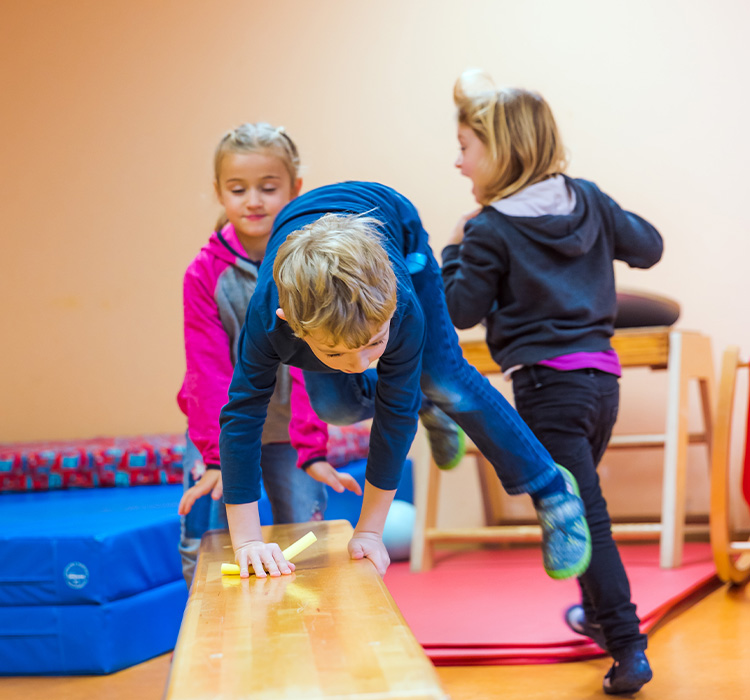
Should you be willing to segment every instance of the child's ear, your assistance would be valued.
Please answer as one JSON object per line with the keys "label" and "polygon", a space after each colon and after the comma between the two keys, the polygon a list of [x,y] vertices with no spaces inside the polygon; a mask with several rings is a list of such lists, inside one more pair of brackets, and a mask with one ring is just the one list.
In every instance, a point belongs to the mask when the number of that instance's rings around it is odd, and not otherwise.
{"label": "child's ear", "polygon": [[302,178],[297,178],[294,186],[292,189],[292,198],[296,198],[300,193],[302,186],[303,182]]}
{"label": "child's ear", "polygon": [[277,317],[282,320],[286,322],[286,318],[284,312],[281,308],[277,308],[276,313]]}

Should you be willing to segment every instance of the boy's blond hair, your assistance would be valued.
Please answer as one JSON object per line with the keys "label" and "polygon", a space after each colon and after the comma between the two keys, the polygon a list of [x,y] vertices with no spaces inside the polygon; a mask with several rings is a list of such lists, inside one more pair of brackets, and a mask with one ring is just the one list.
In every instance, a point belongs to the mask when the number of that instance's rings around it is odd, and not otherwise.
{"label": "boy's blond hair", "polygon": [[565,171],[567,164],[566,153],[552,111],[542,96],[534,92],[518,88],[496,88],[487,74],[475,69],[464,71],[454,86],[454,102],[458,111],[458,122],[472,130],[486,147],[488,158],[480,175],[479,202],[485,205],[511,195],[530,185]]}
{"label": "boy's blond hair", "polygon": [[328,214],[289,235],[279,249],[274,263],[273,274],[279,293],[279,303],[293,332],[300,338],[317,331],[325,336],[330,347],[342,344],[349,348],[357,348],[367,345],[375,332],[393,316],[396,306],[396,277],[387,254],[380,242],[381,236],[377,228],[382,223],[373,218],[354,215]]}

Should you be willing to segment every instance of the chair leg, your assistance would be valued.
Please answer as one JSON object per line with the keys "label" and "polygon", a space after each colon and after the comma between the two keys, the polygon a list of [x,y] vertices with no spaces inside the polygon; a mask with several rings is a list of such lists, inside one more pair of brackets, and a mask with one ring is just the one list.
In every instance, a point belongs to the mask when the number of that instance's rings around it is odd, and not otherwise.
{"label": "chair leg", "polygon": [[664,468],[662,494],[660,554],[660,564],[662,568],[676,568],[681,563],[684,532],[687,448],[688,444],[687,375],[683,354],[683,336],[679,333],[670,333],[670,340],[668,367],[669,381],[665,438]]}
{"label": "chair leg", "polygon": [[485,526],[492,526],[498,525],[502,519],[502,504],[499,489],[499,481],[493,466],[478,450],[475,454],[483,507]]}
{"label": "chair leg", "polygon": [[414,572],[427,571],[433,567],[434,542],[426,536],[428,531],[435,528],[437,521],[437,516],[441,473],[431,456],[427,460],[422,460],[424,468],[421,474],[415,474],[416,510],[416,516],[412,539],[410,559],[410,570]]}

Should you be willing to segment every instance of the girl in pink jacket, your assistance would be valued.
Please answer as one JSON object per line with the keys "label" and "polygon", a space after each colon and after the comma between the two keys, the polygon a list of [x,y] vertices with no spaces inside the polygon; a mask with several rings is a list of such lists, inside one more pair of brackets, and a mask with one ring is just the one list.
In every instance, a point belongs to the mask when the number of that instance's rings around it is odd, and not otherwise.
{"label": "girl in pink jacket", "polygon": [[[189,266],[184,277],[184,331],[187,372],[177,400],[188,421],[184,467],[184,494],[178,507],[182,522],[180,548],[186,582],[191,585],[201,537],[206,530],[227,527],[219,457],[219,412],[225,403],[237,355],[240,332],[276,214],[301,191],[297,147],[283,129],[259,123],[243,124],[224,135],[214,153],[215,191],[225,213],[209,240]],[[287,367],[281,366],[262,438],[262,473],[275,524],[322,519],[326,505],[325,482],[337,491],[361,491],[352,476],[338,472],[326,462],[327,427],[311,410],[300,371],[292,376]]]}

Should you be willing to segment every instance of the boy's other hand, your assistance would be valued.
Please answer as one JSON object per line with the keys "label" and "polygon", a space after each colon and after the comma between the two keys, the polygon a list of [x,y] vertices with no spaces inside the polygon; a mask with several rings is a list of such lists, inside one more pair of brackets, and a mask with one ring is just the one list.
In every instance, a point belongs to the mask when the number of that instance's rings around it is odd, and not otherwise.
{"label": "boy's other hand", "polygon": [[375,566],[380,575],[383,577],[390,563],[390,558],[380,536],[374,533],[364,532],[359,533],[355,531],[354,535],[348,544],[348,548],[351,558],[356,560],[364,558],[370,559]]}
{"label": "boy's other hand", "polygon": [[203,475],[196,484],[187,490],[183,495],[178,506],[178,513],[181,515],[187,515],[190,511],[198,498],[210,493],[213,500],[220,500],[223,495],[223,485],[221,471],[218,469],[208,469]]}
{"label": "boy's other hand", "polygon": [[266,571],[273,577],[277,577],[283,574],[291,574],[295,569],[295,565],[287,561],[277,543],[266,543],[262,541],[251,541],[238,548],[235,553],[235,559],[240,568],[240,578],[248,578],[251,566],[257,578],[266,578]]}
{"label": "boy's other hand", "polygon": [[344,472],[340,472],[327,462],[322,461],[312,463],[306,470],[307,474],[316,480],[326,484],[338,493],[343,493],[345,489],[354,492],[357,496],[362,496],[362,490],[355,478],[351,474]]}

